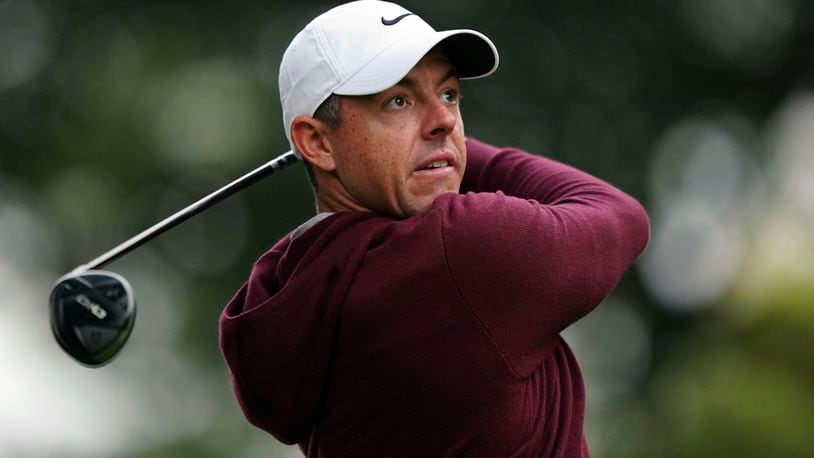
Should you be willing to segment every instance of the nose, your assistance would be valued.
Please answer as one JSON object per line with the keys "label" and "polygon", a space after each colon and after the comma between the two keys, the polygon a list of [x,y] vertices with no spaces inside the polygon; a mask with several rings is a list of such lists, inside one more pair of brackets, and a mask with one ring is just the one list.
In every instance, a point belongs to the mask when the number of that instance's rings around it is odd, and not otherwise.
{"label": "nose", "polygon": [[452,131],[457,123],[458,119],[456,106],[447,104],[442,101],[436,99],[428,104],[427,110],[428,110],[422,130],[423,137],[427,140],[431,140],[440,137],[448,136]]}

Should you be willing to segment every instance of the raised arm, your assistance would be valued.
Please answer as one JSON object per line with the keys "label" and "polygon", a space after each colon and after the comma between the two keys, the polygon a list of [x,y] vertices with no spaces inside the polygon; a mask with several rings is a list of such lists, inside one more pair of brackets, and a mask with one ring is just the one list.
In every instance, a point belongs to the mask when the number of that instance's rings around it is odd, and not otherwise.
{"label": "raised arm", "polygon": [[607,183],[564,164],[514,149],[500,149],[468,139],[469,156],[462,191],[473,191],[463,195],[450,195],[444,230],[444,241],[451,273],[464,298],[518,375],[527,376],[551,350],[561,331],[596,307],[611,291],[645,246],[649,235],[648,218],[642,206],[634,199]]}

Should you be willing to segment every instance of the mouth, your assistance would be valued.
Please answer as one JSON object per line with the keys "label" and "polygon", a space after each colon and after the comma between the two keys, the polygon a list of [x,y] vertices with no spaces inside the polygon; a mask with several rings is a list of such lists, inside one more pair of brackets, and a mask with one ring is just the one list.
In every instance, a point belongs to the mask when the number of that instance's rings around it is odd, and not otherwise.
{"label": "mouth", "polygon": [[445,150],[431,155],[425,158],[414,171],[413,174],[426,175],[433,175],[447,173],[455,170],[455,162],[454,155],[449,151]]}
{"label": "mouth", "polygon": [[445,167],[449,165],[449,162],[445,160],[437,160],[439,161],[434,161],[427,165],[424,169],[432,169],[436,168]]}

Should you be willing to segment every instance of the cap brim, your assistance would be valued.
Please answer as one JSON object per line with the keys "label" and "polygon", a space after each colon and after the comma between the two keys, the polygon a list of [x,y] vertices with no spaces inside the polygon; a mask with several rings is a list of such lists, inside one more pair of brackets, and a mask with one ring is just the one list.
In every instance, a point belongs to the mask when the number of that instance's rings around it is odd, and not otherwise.
{"label": "cap brim", "polygon": [[461,29],[418,35],[397,43],[372,60],[359,71],[337,86],[332,92],[339,95],[368,95],[380,92],[393,86],[403,79],[416,64],[436,45],[440,45],[461,79],[472,79],[487,76],[496,70],[499,60],[498,52],[494,44],[484,35],[473,30]]}

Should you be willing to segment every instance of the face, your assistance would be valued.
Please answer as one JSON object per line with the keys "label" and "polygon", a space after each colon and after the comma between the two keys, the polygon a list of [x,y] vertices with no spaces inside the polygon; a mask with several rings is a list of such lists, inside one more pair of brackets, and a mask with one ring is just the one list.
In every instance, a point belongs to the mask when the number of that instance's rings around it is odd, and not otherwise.
{"label": "face", "polygon": [[342,98],[340,126],[326,135],[333,151],[336,168],[334,172],[341,187],[340,192],[358,208],[405,218],[426,211],[439,194],[458,191],[466,163],[466,156],[463,125],[459,108],[459,82],[449,61],[441,52],[431,51],[396,85],[378,94],[356,97],[346,96]]}

